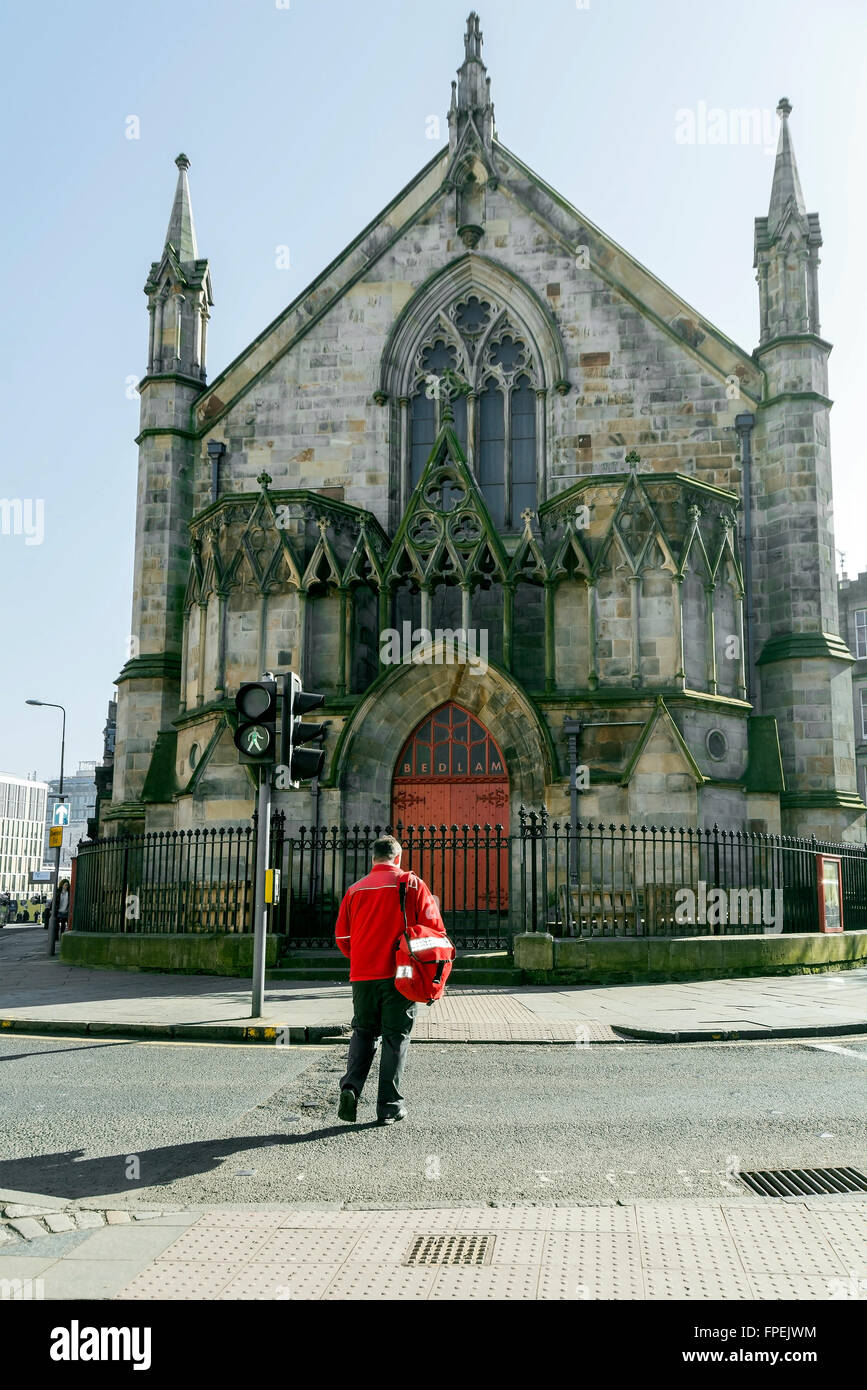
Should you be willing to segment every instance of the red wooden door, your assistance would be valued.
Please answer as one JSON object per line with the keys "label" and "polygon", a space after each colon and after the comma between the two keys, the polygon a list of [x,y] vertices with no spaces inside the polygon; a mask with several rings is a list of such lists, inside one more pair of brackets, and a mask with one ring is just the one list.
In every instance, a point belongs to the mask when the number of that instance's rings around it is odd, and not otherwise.
{"label": "red wooden door", "polygon": [[483,828],[501,826],[504,841],[509,829],[509,781],[502,753],[483,725],[459,705],[448,703],[423,720],[407,742],[396,765],[393,782],[392,825],[415,826],[411,866],[429,883],[445,910],[468,911],[478,908],[505,909],[508,897],[508,851],[505,843],[497,848],[495,831],[488,837]]}

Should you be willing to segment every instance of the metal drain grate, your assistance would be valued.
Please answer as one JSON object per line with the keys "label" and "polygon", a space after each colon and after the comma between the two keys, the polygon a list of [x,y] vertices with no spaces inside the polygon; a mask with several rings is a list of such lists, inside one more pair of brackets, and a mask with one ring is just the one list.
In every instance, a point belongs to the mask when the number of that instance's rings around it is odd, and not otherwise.
{"label": "metal drain grate", "polygon": [[462,1234],[458,1235],[423,1235],[415,1237],[404,1260],[405,1265],[483,1266],[490,1263],[495,1237],[489,1234]]}
{"label": "metal drain grate", "polygon": [[818,1169],[790,1169],[774,1171],[769,1170],[739,1173],[740,1180],[752,1191],[761,1195],[775,1197],[834,1194],[838,1193],[867,1192],[867,1176],[853,1168],[822,1168]]}

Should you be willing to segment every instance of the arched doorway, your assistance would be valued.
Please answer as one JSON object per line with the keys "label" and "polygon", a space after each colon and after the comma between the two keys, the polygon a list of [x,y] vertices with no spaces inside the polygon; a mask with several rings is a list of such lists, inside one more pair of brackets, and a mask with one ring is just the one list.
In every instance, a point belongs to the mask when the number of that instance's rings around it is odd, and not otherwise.
{"label": "arched doorway", "polygon": [[[505,911],[508,901],[509,777],[501,750],[480,721],[462,707],[449,701],[424,719],[408,739],[395,766],[392,791],[392,825],[419,827],[409,842],[412,865],[428,882],[446,910],[476,914],[481,910]],[[485,833],[484,827],[502,827],[501,835]]]}

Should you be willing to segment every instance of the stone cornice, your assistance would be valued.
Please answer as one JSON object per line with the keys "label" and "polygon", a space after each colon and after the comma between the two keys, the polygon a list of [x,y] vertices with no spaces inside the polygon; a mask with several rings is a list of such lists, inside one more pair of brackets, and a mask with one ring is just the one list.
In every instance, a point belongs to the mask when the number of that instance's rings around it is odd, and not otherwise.
{"label": "stone cornice", "polygon": [[146,814],[146,808],[143,802],[125,802],[111,805],[103,813],[101,818],[105,821],[143,820]]}
{"label": "stone cornice", "polygon": [[793,391],[782,392],[759,403],[757,409],[761,411],[781,402],[800,401],[812,401],[830,410],[834,403],[832,399],[820,393],[812,391],[797,392]]}
{"label": "stone cornice", "polygon": [[[384,555],[391,544],[379,521],[372,512],[353,504],[326,497],[311,489],[274,489],[269,486],[267,490],[269,498],[276,505],[296,505],[308,507],[318,515],[329,514],[364,525],[381,540]],[[212,521],[224,511],[230,511],[236,506],[254,505],[262,498],[262,491],[252,492],[225,493],[194,516],[190,523],[191,534],[206,529],[208,522]]]}
{"label": "stone cornice", "polygon": [[580,703],[594,708],[623,705],[642,706],[661,696],[669,707],[676,704],[685,706],[708,705],[716,709],[728,710],[736,714],[751,714],[753,706],[748,702],[735,697],[688,690],[678,687],[634,687],[624,689],[584,688],[548,693],[541,691],[527,691],[528,696],[535,701],[541,709],[573,706]]}
{"label": "stone cornice", "polygon": [[176,729],[181,730],[191,725],[208,720],[219,719],[226,712],[234,708],[234,699],[226,698],[194,707],[176,715],[171,722]]}
{"label": "stone cornice", "polygon": [[149,373],[139,381],[135,388],[140,396],[143,389],[150,385],[168,382],[178,382],[185,385],[193,386],[200,394],[208,389],[206,382],[199,378],[181,372]]}
{"label": "stone cornice", "polygon": [[199,437],[192,431],[176,427],[165,426],[167,427],[150,427],[143,430],[136,437],[134,442],[139,446],[146,438],[169,435],[176,436],[188,440],[195,440]]}
{"label": "stone cornice", "polygon": [[768,352],[781,345],[787,344],[808,345],[817,346],[830,353],[834,347],[831,343],[812,333],[803,334],[786,334],[775,337],[754,350],[753,357],[757,359],[763,356]]}
{"label": "stone cornice", "polygon": [[853,658],[844,639],[834,634],[814,632],[806,633],[791,633],[773,637],[767,641],[757,661],[757,665],[768,664],[788,660],[811,659],[830,659],[847,663],[854,663]]}
{"label": "stone cornice", "polygon": [[163,679],[179,681],[181,672],[181,655],[176,653],[155,653],[142,655],[128,661],[115,681],[116,686],[127,680],[140,679]]}
{"label": "stone cornice", "polygon": [[782,809],[802,808],[807,809],[837,808],[863,812],[866,806],[856,792],[841,792],[833,790],[821,791],[790,791],[779,794]]}

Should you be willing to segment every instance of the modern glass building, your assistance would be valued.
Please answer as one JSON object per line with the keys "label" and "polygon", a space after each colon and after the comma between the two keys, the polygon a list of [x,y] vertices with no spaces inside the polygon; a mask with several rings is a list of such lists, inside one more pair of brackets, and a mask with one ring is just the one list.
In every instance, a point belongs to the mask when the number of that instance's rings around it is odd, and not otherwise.
{"label": "modern glass building", "polygon": [[30,873],[42,867],[44,833],[48,784],[0,772],[0,892],[11,896],[24,895],[31,890]]}

